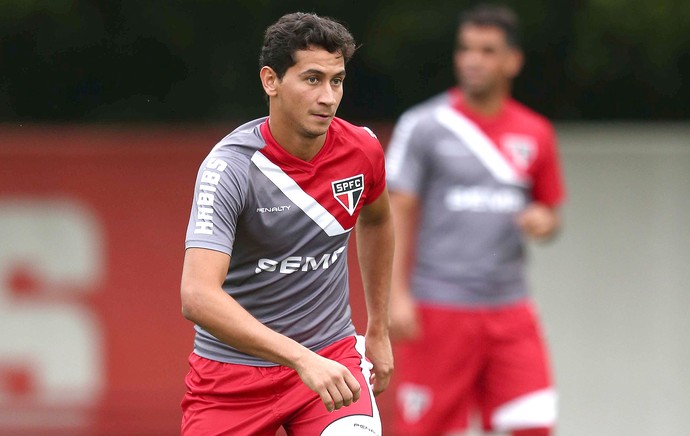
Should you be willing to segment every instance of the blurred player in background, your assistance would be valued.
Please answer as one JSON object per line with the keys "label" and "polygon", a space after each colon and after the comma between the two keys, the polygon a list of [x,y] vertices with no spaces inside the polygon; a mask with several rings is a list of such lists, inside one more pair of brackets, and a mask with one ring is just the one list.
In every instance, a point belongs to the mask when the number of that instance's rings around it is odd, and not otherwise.
{"label": "blurred player in background", "polygon": [[543,436],[551,433],[556,417],[556,397],[539,321],[526,289],[523,236],[543,241],[553,236],[559,226],[558,207],[564,197],[554,133],[548,121],[511,98],[511,83],[521,69],[523,59],[519,44],[517,16],[508,8],[481,5],[461,15],[453,59],[458,86],[406,111],[396,125],[387,154],[388,179],[395,225],[396,241],[391,302],[391,335],[400,339],[397,357],[396,435],[441,435],[462,433],[468,426],[468,418],[474,412],[480,413],[484,429],[524,436]]}
{"label": "blurred player in background", "polygon": [[[343,94],[345,66],[355,51],[354,39],[340,23],[311,14],[287,14],[267,29],[261,54],[261,81],[269,102],[269,116],[243,124],[214,147],[199,169],[187,237],[181,287],[183,315],[197,325],[183,407],[182,434],[274,435],[281,425],[292,435],[381,435],[381,426],[374,396],[386,388],[392,371],[392,353],[388,335],[388,306],[393,246],[393,231],[385,182],[385,165],[382,147],[372,132],[334,117]],[[365,352],[364,338],[356,336],[350,315],[347,260],[348,238],[356,224],[358,253],[368,312]]]}

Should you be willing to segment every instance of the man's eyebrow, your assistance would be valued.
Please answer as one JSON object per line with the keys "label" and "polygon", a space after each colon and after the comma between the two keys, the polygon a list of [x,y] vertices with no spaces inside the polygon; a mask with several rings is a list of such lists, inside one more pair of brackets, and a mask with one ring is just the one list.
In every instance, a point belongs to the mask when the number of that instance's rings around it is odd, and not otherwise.
{"label": "man's eyebrow", "polygon": [[[323,71],[316,69],[309,69],[300,73],[299,76],[309,76],[313,75],[322,76],[326,75]],[[339,72],[333,75],[335,76],[339,76],[343,77],[346,76],[346,69],[345,71],[344,69]]]}

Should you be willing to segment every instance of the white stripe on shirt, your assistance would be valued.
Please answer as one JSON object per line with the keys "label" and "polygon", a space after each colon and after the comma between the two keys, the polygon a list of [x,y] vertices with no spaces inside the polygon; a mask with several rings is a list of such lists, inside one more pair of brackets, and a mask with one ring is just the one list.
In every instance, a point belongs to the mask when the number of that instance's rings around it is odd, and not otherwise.
{"label": "white stripe on shirt", "polygon": [[295,204],[310,218],[330,236],[335,236],[349,232],[351,229],[344,229],[334,216],[330,213],[312,197],[307,194],[297,183],[278,166],[273,163],[259,151],[256,151],[251,159],[260,171],[269,179]]}
{"label": "white stripe on shirt", "polygon": [[510,184],[520,186],[524,186],[528,184],[515,170],[501,154],[493,143],[473,122],[463,115],[450,107],[438,107],[434,114],[438,122],[461,139],[466,146],[493,175],[499,181]]}

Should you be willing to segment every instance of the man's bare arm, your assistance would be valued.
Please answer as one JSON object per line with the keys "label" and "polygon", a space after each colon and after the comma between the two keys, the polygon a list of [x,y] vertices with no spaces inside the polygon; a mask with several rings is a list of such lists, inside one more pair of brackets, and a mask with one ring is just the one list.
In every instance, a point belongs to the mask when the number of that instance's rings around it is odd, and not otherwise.
{"label": "man's bare arm", "polygon": [[358,257],[366,300],[368,319],[366,337],[366,348],[367,356],[373,365],[373,373],[372,380],[374,393],[378,394],[384,391],[388,386],[393,369],[393,358],[389,335],[389,307],[392,261],[394,245],[393,225],[391,217],[388,194],[385,190],[376,201],[362,208],[357,224],[357,245]]}
{"label": "man's bare arm", "polygon": [[189,248],[185,254],[181,286],[182,310],[184,317],[202,327],[221,341],[245,353],[295,369],[305,384],[320,396],[327,409],[331,411],[350,404],[359,398],[361,390],[360,385],[347,368],[336,362],[325,358],[311,351],[295,341],[268,328],[256,319],[221,288],[227,274],[230,258],[227,254],[212,250],[196,248]]}

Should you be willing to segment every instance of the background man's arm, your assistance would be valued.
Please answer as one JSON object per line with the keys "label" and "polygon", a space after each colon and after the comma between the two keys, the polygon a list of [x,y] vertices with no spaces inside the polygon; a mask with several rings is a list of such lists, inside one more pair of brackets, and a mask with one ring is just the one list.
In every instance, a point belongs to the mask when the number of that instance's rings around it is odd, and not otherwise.
{"label": "background man's arm", "polygon": [[415,303],[411,294],[409,283],[410,269],[413,263],[417,230],[417,223],[419,207],[419,202],[416,195],[400,192],[392,192],[391,197],[391,203],[395,227],[395,242],[396,240],[393,268],[391,298],[391,334],[394,339],[408,339],[416,337],[419,333],[419,327]]}

